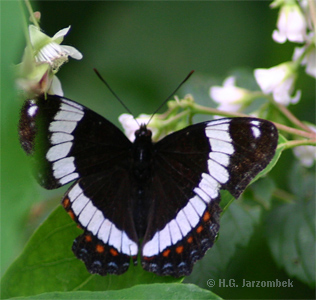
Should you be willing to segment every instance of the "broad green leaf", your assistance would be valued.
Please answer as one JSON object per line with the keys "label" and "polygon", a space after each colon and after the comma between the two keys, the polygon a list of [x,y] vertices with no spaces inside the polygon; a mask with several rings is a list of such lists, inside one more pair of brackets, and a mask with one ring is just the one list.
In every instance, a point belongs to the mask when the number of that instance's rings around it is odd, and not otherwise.
{"label": "broad green leaf", "polygon": [[215,294],[207,290],[204,290],[192,284],[178,284],[174,283],[172,284],[154,284],[138,285],[133,287],[115,291],[97,292],[82,291],[70,292],[55,292],[42,294],[35,296],[19,298],[19,300],[24,300],[39,299],[43,300],[58,299],[74,299],[76,300],[85,299],[147,299],[215,299],[220,300],[221,298]]}
{"label": "broad green leaf", "polygon": [[75,224],[60,205],[38,229],[32,237],[21,255],[11,266],[5,274],[2,280],[1,287],[1,298],[8,298],[22,296],[29,296],[47,292],[60,291],[91,290],[99,291],[119,289],[130,287],[137,284],[144,283],[171,282],[179,282],[182,280],[169,277],[161,277],[149,272],[144,271],[140,266],[130,266],[129,270],[124,274],[119,276],[113,275],[104,276],[92,275],[87,271],[83,263],[75,257],[71,250],[72,242],[82,231],[77,228]]}
{"label": "broad green leaf", "polygon": [[[252,184],[251,187],[248,189],[251,193],[252,194],[246,197],[252,196],[250,204],[255,205],[259,204],[267,210],[269,210],[271,206],[272,199],[272,195],[275,190],[276,187],[274,181],[269,177],[264,177]],[[246,193],[242,196],[246,196],[247,193]]]}
{"label": "broad green leaf", "polygon": [[278,266],[284,268],[289,275],[297,278],[311,287],[315,287],[315,257],[316,245],[315,240],[316,236],[315,231],[315,177],[313,173],[305,168],[300,168],[296,166],[292,172],[291,177],[292,190],[296,193],[296,202],[282,205],[273,210],[268,216],[266,228],[268,242],[273,256]]}
{"label": "broad green leaf", "polygon": [[315,199],[315,173],[312,171],[316,170],[312,168],[311,169],[303,167],[300,163],[296,161],[290,171],[289,178],[289,188],[292,192],[299,199]]}

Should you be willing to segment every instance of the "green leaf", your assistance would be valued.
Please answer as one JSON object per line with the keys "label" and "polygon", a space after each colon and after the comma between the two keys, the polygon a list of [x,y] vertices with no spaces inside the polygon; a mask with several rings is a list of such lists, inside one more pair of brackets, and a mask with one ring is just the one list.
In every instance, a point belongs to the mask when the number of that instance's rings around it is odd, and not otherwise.
{"label": "green leaf", "polygon": [[298,203],[282,205],[273,211],[269,216],[267,223],[267,238],[273,256],[279,267],[285,268],[288,274],[297,278],[312,287],[315,287],[315,214],[314,201],[311,200],[306,203]]}
{"label": "green leaf", "polygon": [[84,299],[146,299],[215,299],[220,300],[221,298],[208,290],[204,290],[192,284],[175,284],[154,284],[138,285],[133,287],[115,291],[99,292],[78,291],[74,292],[57,292],[41,294],[36,296],[19,298],[21,300],[39,299],[43,300],[48,299],[73,299],[77,300]]}
{"label": "green leaf", "polygon": [[120,276],[110,275],[104,277],[97,275],[91,275],[86,269],[83,263],[75,257],[71,250],[71,246],[73,241],[82,231],[77,228],[75,224],[60,205],[38,229],[32,237],[21,255],[11,266],[3,277],[1,285],[1,298],[8,298],[22,296],[29,296],[47,292],[60,291],[91,290],[100,291],[126,288],[140,283],[179,282],[183,279],[176,279],[172,277],[161,277],[149,272],[144,271],[140,266],[130,266],[129,271]]}
{"label": "green leaf", "polygon": [[296,194],[296,202],[282,205],[273,210],[268,216],[266,228],[267,238],[272,254],[279,267],[284,268],[289,275],[297,278],[311,287],[315,287],[315,254],[316,247],[315,240],[316,236],[315,231],[315,198],[314,191],[315,177],[313,173],[304,168],[295,166],[291,176],[292,189],[300,194]]}
{"label": "green leaf", "polygon": [[315,173],[310,169],[303,167],[300,163],[296,161],[296,163],[294,163],[289,175],[289,184],[288,182],[289,188],[293,194],[297,196],[298,199],[315,199]]}
{"label": "green leaf", "polygon": [[259,204],[267,210],[271,208],[272,197],[273,193],[274,192],[276,187],[274,181],[269,177],[265,177],[251,185],[250,189],[252,193],[252,200],[251,198],[252,204],[258,205]]}
{"label": "green leaf", "polygon": [[280,134],[279,133],[278,145],[275,154],[273,158],[266,168],[259,173],[252,181],[251,183],[253,183],[263,176],[270,172],[271,170],[276,164],[280,157],[282,152],[285,148],[285,146],[284,144],[288,141]]}

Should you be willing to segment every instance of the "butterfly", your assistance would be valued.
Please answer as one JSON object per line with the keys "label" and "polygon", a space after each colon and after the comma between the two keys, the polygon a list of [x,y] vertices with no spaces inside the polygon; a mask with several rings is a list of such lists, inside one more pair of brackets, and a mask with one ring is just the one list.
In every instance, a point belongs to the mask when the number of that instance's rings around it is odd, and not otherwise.
{"label": "butterfly", "polygon": [[26,101],[22,108],[19,126],[20,143],[25,152],[33,156],[37,167],[37,179],[45,189],[55,189],[68,183],[73,183],[62,199],[62,205],[71,217],[83,229],[83,233],[74,240],[72,248],[75,255],[84,262],[88,271],[102,275],[125,273],[129,267],[131,259],[135,266],[139,254],[142,266],[145,270],[161,275],[184,276],[191,274],[194,263],[203,257],[208,249],[212,246],[219,230],[220,206],[220,190],[227,190],[237,199],[253,178],[268,165],[275,153],[278,139],[277,129],[271,122],[256,118],[225,118],[195,124],[168,135],[156,143],[152,142],[151,132],[143,123],[135,133],[135,139],[133,143],[116,126],[95,112],[80,104],[64,97],[48,95]]}

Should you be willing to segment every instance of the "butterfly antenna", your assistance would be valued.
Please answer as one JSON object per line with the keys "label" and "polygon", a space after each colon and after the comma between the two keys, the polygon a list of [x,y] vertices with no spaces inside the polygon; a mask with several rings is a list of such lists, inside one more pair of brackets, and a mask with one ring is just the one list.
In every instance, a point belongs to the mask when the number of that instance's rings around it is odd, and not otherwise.
{"label": "butterfly antenna", "polygon": [[194,72],[194,70],[192,70],[186,77],[177,87],[166,99],[166,100],[162,102],[162,103],[154,112],[150,118],[147,124],[148,125],[153,117],[165,104],[180,88],[190,77]]}
{"label": "butterfly antenna", "polygon": [[135,118],[133,113],[131,111],[118,96],[113,90],[110,86],[104,79],[97,70],[97,69],[93,68],[95,69],[93,69],[94,71],[103,83],[105,84],[112,94],[120,103],[126,110],[128,112],[132,115],[136,122],[137,122],[136,118]]}

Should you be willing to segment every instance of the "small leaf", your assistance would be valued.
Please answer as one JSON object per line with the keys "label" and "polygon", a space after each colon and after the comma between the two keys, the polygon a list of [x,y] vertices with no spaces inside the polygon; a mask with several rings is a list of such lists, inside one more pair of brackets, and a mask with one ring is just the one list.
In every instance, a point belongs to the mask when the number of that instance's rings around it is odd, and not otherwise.
{"label": "small leaf", "polygon": [[207,290],[204,290],[192,284],[175,284],[154,284],[138,285],[133,287],[115,291],[99,292],[80,291],[72,292],[55,292],[42,294],[35,296],[22,298],[18,298],[21,300],[40,299],[40,300],[61,299],[74,299],[76,300],[85,299],[147,299],[213,299],[220,300],[221,298],[215,294]]}
{"label": "small leaf", "polygon": [[21,255],[11,266],[5,274],[1,283],[1,298],[8,298],[22,296],[29,296],[47,292],[60,291],[89,290],[96,290],[100,291],[127,288],[140,283],[175,282],[179,282],[183,279],[176,279],[172,277],[161,277],[149,272],[144,271],[140,266],[130,266],[129,270],[124,274],[119,276],[113,275],[108,275],[104,277],[97,275],[91,275],[86,269],[83,263],[77,259],[71,250],[72,242],[81,232],[60,205],[38,229],[32,237]]}
{"label": "small leaf", "polygon": [[285,144],[287,140],[281,135],[279,133],[278,145],[275,154],[273,158],[266,168],[259,173],[252,181],[251,183],[253,183],[261,177],[265,175],[269,172],[271,171],[271,170],[275,165],[279,159],[281,154],[285,147],[284,143]]}

